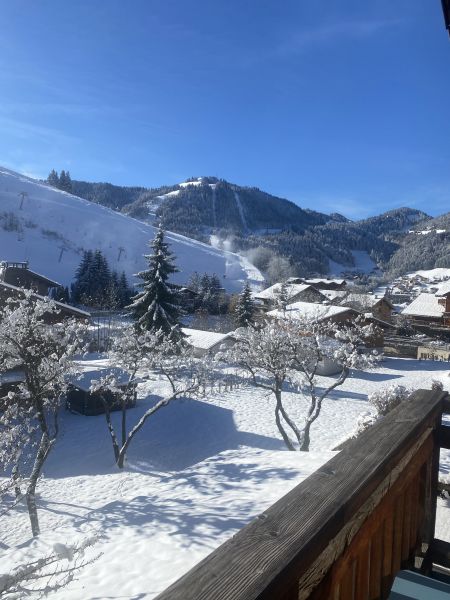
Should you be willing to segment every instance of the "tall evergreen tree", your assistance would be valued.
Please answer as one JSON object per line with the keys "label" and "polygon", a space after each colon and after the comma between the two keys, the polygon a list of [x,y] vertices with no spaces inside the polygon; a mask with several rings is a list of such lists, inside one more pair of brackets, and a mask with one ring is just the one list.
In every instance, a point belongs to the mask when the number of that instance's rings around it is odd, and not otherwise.
{"label": "tall evergreen tree", "polygon": [[144,255],[148,263],[148,268],[137,275],[143,282],[139,285],[142,289],[132,300],[131,309],[138,328],[160,334],[164,337],[180,337],[181,333],[178,326],[181,312],[174,286],[168,283],[169,276],[179,271],[174,263],[174,256],[170,251],[168,245],[164,240],[164,231],[160,225],[154,240],[150,243],[153,253],[149,255]]}
{"label": "tall evergreen tree", "polygon": [[59,178],[57,172],[53,169],[52,169],[47,178],[47,183],[48,183],[52,186],[58,188],[59,186]]}
{"label": "tall evergreen tree", "polygon": [[247,281],[236,303],[234,316],[237,327],[246,327],[254,323],[256,309],[254,301],[251,294],[251,290]]}

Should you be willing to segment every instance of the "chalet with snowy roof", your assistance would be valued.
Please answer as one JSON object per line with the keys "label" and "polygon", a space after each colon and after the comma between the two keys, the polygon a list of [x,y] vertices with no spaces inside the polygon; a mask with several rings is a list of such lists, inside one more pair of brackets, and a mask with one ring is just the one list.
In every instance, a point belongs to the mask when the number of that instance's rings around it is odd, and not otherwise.
{"label": "chalet with snowy roof", "polygon": [[331,304],[338,305],[344,305],[355,309],[364,313],[370,312],[375,317],[383,321],[389,322],[392,319],[393,305],[389,299],[384,296],[379,298],[373,294],[363,293],[355,293],[347,291],[337,290],[322,290],[322,292],[329,300]]}
{"label": "chalet with snowy roof", "polygon": [[340,306],[318,304],[300,301],[288,305],[284,311],[281,309],[276,309],[267,313],[267,316],[272,318],[313,319],[319,322],[323,322],[328,321],[338,323],[350,322],[356,319],[360,313],[352,308]]}
{"label": "chalet with snowy roof", "polygon": [[402,312],[402,314],[408,316],[414,321],[429,324],[450,327],[450,290],[442,289],[437,294],[425,293],[419,294]]}
{"label": "chalet with snowy roof", "polygon": [[213,355],[222,350],[230,347],[235,344],[235,339],[232,333],[220,333],[187,328],[181,328],[186,337],[186,341],[193,349],[194,356],[201,357],[208,354]]}
{"label": "chalet with snowy roof", "polygon": [[0,264],[0,281],[21,288],[30,289],[43,296],[47,296],[52,288],[61,288],[61,284],[29,269],[29,262],[14,262],[2,261]]}
{"label": "chalet with snowy roof", "polygon": [[[296,279],[290,279],[285,283],[288,304],[299,301],[317,303],[325,302],[328,299],[318,289],[311,285],[303,283]],[[252,296],[266,309],[270,309],[275,307],[279,299],[282,287],[282,283],[277,283],[262,291],[256,293]]]}
{"label": "chalet with snowy roof", "polygon": [[309,279],[303,279],[304,283],[312,285],[316,288],[320,290],[344,290],[347,286],[347,281],[344,279],[317,278],[311,278]]}
{"label": "chalet with snowy roof", "polygon": [[[91,317],[90,313],[77,308],[57,301],[53,301],[59,311],[58,314],[50,314],[44,316],[44,320],[49,323],[60,322],[67,318],[73,318],[81,320],[89,320]],[[4,306],[9,298],[15,298],[19,299],[24,297],[24,292],[23,288],[8,284],[4,282],[0,281],[0,307]],[[48,300],[48,298],[33,292],[32,297],[38,300]]]}

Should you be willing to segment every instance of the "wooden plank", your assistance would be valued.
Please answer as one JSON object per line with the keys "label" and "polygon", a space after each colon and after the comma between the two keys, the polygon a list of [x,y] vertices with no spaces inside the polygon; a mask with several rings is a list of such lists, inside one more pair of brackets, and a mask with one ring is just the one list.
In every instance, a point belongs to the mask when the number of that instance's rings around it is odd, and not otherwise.
{"label": "wooden plank", "polygon": [[411,485],[406,490],[404,496],[403,518],[402,535],[402,547],[401,551],[402,567],[405,568],[409,557],[410,546],[411,512],[412,502]]}
{"label": "wooden plank", "polygon": [[355,600],[354,591],[355,593],[355,563],[353,562],[348,570],[344,574],[339,586],[339,600]]}
{"label": "wooden plank", "polygon": [[383,532],[383,523],[382,526],[376,531],[371,540],[370,553],[370,562],[369,585],[369,600],[379,600],[381,593],[382,571],[382,560],[383,556],[382,554]]}
{"label": "wooden plank", "polygon": [[402,552],[402,538],[404,510],[404,495],[402,495],[397,498],[395,505],[394,514],[393,544],[392,570],[393,574],[397,573],[401,568]]}
{"label": "wooden plank", "polygon": [[393,511],[385,517],[383,531],[383,543],[382,580],[381,584],[382,590],[382,598],[387,598],[390,592],[392,582],[394,578],[393,573],[393,553],[394,519],[394,513]]}
{"label": "wooden plank", "polygon": [[191,571],[159,596],[158,600],[230,600],[251,600],[280,597],[298,581],[302,574],[309,572],[309,581],[302,581],[298,598],[305,597],[322,580],[330,566],[329,561],[319,565],[316,561],[327,549],[327,560],[332,559],[333,548],[330,544],[369,500],[377,488],[388,476],[426,430],[435,425],[440,417],[444,394],[438,391],[420,390],[413,395],[410,401],[401,405],[377,423],[330,461],[205,559]]}
{"label": "wooden plank", "polygon": [[370,562],[370,543],[359,553],[356,565],[355,582],[355,591],[354,596],[355,600],[368,600],[369,594],[369,584]]}

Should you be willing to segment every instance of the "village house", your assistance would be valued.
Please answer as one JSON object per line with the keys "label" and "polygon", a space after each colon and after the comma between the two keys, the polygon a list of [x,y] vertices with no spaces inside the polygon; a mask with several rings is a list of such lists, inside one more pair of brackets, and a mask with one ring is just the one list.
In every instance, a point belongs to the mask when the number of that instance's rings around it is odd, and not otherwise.
{"label": "village house", "polygon": [[316,288],[320,290],[344,290],[347,286],[347,281],[344,279],[317,278],[316,278],[312,278],[308,279],[304,279],[303,282],[307,284],[312,285]]}
{"label": "village house", "polygon": [[231,333],[220,333],[187,328],[182,328],[182,332],[186,335],[186,341],[193,349],[194,357],[201,357],[207,355],[214,355],[219,351],[230,347],[234,345],[235,339]]}
{"label": "village house", "polygon": [[[288,304],[299,301],[315,303],[325,302],[328,299],[319,290],[310,284],[306,284],[295,278],[291,278],[285,283]],[[279,299],[282,286],[282,283],[277,283],[262,291],[253,294],[254,299],[260,303],[263,309],[268,310],[275,308]]]}
{"label": "village house", "polygon": [[322,290],[322,292],[329,300],[331,304],[338,305],[344,305],[355,309],[363,313],[370,313],[375,317],[383,321],[390,322],[392,317],[392,313],[394,308],[390,300],[384,296],[382,297],[377,297],[373,294],[365,293],[357,293],[339,290]]}
{"label": "village house", "polygon": [[[58,310],[58,314],[48,314],[44,317],[44,321],[50,324],[51,323],[60,322],[67,318],[73,318],[81,320],[89,320],[91,317],[90,313],[77,308],[57,301],[53,301]],[[0,308],[4,306],[9,298],[15,298],[19,299],[24,297],[24,289],[4,282],[0,282]],[[38,300],[44,300],[48,299],[41,295],[33,292],[32,297]]]}
{"label": "village house", "polygon": [[442,327],[450,327],[450,288],[449,284],[441,286],[439,291],[435,294],[429,293],[421,293],[403,310],[401,314],[411,318],[413,322],[425,324],[436,325]]}
{"label": "village house", "polygon": [[2,261],[0,264],[0,281],[20,288],[30,289],[43,296],[48,296],[51,290],[62,287],[59,283],[48,278],[29,269],[29,262],[14,262]]}

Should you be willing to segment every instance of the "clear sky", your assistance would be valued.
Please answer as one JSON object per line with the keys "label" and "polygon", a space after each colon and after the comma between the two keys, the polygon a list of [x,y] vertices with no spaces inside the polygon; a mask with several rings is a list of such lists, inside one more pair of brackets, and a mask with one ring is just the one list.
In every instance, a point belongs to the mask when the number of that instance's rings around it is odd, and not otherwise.
{"label": "clear sky", "polygon": [[51,168],[70,170],[72,178],[128,185],[156,186],[177,183],[191,176],[213,175],[289,198],[304,207],[359,218],[407,204],[434,214],[450,211],[450,39],[445,30],[440,0],[170,0],[0,0],[0,165],[45,178]]}

